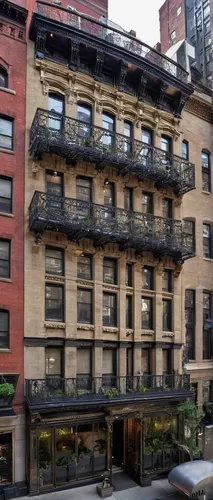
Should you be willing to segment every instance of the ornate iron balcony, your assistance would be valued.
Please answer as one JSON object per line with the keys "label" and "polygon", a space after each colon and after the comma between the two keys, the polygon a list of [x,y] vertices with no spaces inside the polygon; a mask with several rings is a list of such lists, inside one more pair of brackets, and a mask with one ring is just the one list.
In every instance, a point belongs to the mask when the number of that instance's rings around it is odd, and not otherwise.
{"label": "ornate iron balcony", "polygon": [[78,120],[68,117],[59,115],[39,108],[36,112],[31,128],[30,139],[30,153],[34,159],[40,159],[45,152],[54,153],[66,158],[67,162],[73,164],[80,160],[89,161],[95,163],[97,169],[102,169],[106,166],[111,166],[117,169],[118,173],[123,176],[131,172],[136,175],[139,180],[150,179],[155,181],[157,188],[173,187],[175,193],[179,195],[191,190],[195,187],[195,168],[193,164],[178,156],[167,153],[157,148],[136,140],[132,140],[125,136],[117,133],[110,132],[105,129],[92,125],[91,126]]}
{"label": "ornate iron balcony", "polygon": [[51,403],[59,404],[64,403],[80,404],[91,403],[105,404],[111,400],[126,400],[133,401],[137,400],[160,398],[168,396],[170,398],[181,394],[186,397],[190,391],[190,376],[187,374],[182,375],[176,374],[170,375],[151,375],[119,377],[110,375],[99,377],[80,376],[76,378],[69,378],[63,379],[59,377],[49,377],[45,379],[25,380],[26,388],[26,396],[28,403],[33,405]]}
{"label": "ornate iron balcony", "polygon": [[185,258],[193,256],[193,237],[183,233],[182,223],[176,220],[163,218],[149,214],[134,212],[112,207],[85,202],[79,200],[56,196],[36,191],[31,202],[29,210],[29,222],[30,230],[40,233],[46,230],[59,231],[67,234],[68,238],[72,240],[79,240],[82,238],[88,238],[92,240],[95,246],[101,246],[110,242],[115,242],[119,244],[122,251],[128,248],[133,248],[140,254],[146,251],[150,251],[157,257],[162,257],[168,255],[172,257],[174,261],[180,263]]}
{"label": "ornate iron balcony", "polygon": [[71,27],[76,31],[76,35],[79,32],[83,34],[91,35],[94,39],[98,39],[114,46],[138,57],[145,60],[153,65],[162,69],[171,75],[183,82],[186,83],[188,75],[187,71],[177,63],[166,56],[157,52],[157,51],[130,34],[115,27],[110,26],[91,17],[54,5],[41,1],[37,1],[37,13],[55,22],[62,23],[70,28]]}

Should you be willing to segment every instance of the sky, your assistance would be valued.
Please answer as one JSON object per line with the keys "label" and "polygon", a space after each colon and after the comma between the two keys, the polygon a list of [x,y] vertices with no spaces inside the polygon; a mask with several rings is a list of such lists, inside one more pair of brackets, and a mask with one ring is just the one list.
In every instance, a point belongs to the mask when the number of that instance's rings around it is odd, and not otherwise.
{"label": "sky", "polygon": [[109,11],[108,18],[121,26],[128,31],[132,29],[136,32],[136,36],[149,45],[153,46],[160,40],[159,29],[159,15],[158,11],[165,0],[109,0]]}

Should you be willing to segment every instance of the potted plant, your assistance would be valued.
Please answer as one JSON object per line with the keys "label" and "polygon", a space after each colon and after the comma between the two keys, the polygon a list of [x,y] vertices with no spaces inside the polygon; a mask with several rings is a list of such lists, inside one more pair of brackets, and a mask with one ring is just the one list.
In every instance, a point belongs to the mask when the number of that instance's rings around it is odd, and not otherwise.
{"label": "potted plant", "polygon": [[110,481],[109,477],[103,477],[103,479],[101,483],[97,485],[96,490],[97,488],[97,492],[101,498],[106,498],[112,496],[113,492],[113,486]]}
{"label": "potted plant", "polygon": [[2,383],[4,384],[0,384],[0,406],[5,406],[7,403],[11,401],[13,394],[14,396],[15,390],[14,385],[9,383]]}

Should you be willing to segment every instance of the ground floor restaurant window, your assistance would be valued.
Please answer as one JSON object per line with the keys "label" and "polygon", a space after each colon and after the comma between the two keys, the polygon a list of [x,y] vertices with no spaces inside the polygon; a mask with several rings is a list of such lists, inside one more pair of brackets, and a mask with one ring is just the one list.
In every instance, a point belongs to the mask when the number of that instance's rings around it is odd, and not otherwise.
{"label": "ground floor restaurant window", "polygon": [[4,485],[5,484],[12,483],[12,432],[8,433],[6,433],[0,434],[0,486]]}
{"label": "ground floor restaurant window", "polygon": [[[40,429],[36,431],[37,435],[38,471],[39,483],[36,487],[39,489],[51,486],[58,486],[65,483],[95,476],[106,470],[107,430],[105,424],[97,423],[92,424],[76,425],[51,429]],[[36,476],[32,471],[35,453],[31,448],[31,478]],[[31,487],[35,490],[35,483],[31,480]]]}

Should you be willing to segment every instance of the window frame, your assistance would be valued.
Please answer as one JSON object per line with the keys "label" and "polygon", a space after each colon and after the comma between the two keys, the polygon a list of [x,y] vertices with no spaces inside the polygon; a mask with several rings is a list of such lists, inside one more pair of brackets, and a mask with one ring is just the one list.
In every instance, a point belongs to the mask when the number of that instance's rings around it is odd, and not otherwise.
{"label": "window frame", "polygon": [[131,287],[132,289],[133,285],[133,264],[127,262],[126,265],[126,287]]}
{"label": "window frame", "polygon": [[3,313],[7,314],[8,330],[9,331],[1,330],[1,332],[5,332],[7,336],[7,341],[4,345],[0,340],[0,349],[9,349],[10,347],[10,311],[6,309],[2,309],[1,307],[0,312],[0,314]]}
{"label": "window frame", "polygon": [[[183,236],[185,235],[193,239],[192,246],[192,250],[194,256],[196,253],[196,220],[191,218],[184,218],[183,221]],[[188,232],[186,232],[185,227],[184,227],[187,222],[191,223],[192,230],[192,234]]]}
{"label": "window frame", "polygon": [[[89,254],[85,254],[82,256],[78,256],[77,259],[77,278],[80,279],[91,281],[93,280],[93,256]],[[80,259],[81,258],[85,258],[89,259],[90,274],[90,278],[86,277],[79,276],[78,271],[78,263],[79,265],[78,259]]]}
{"label": "window frame", "polygon": [[[162,292],[167,293],[173,293],[173,273],[171,269],[164,268],[163,270],[162,279]],[[167,289],[164,289],[163,286],[163,277],[164,273],[167,273],[168,277],[168,285]]]}
{"label": "window frame", "polygon": [[[116,293],[110,292],[103,292],[103,296],[102,300],[103,302],[102,317],[102,321],[103,327],[110,327],[117,328],[118,326],[118,309],[117,311],[118,305],[118,298]],[[112,320],[108,323],[104,322],[104,297],[107,297],[105,296],[109,296],[114,298],[114,308],[113,306],[114,313],[113,322]],[[112,309],[112,307],[110,307],[110,312]],[[111,314],[110,317],[111,319]]]}
{"label": "window frame", "polygon": [[[148,266],[146,266],[146,265],[142,267],[142,288],[143,290],[147,290],[154,291],[154,267]],[[144,284],[143,279],[144,269],[150,272],[151,284],[151,288],[147,288],[143,286]]]}
{"label": "window frame", "polygon": [[[195,351],[196,333],[196,290],[194,289],[185,289],[185,328],[186,341],[187,353],[187,357],[189,361],[192,360],[194,361],[196,357]],[[186,311],[189,311],[188,310],[192,311],[192,315],[193,321],[191,322],[187,322],[186,319],[187,314]],[[192,292],[192,297],[193,307],[187,307],[187,303],[191,302],[191,298],[187,299],[187,292]]]}
{"label": "window frame", "polygon": [[[84,378],[88,378],[89,381],[92,377],[92,347],[87,347],[81,346],[83,347],[77,347],[76,358],[76,379],[80,378],[80,377]],[[78,352],[82,352],[83,350],[87,350],[88,352],[90,369],[89,373],[78,373],[78,363],[77,359],[78,355]],[[79,385],[78,388],[80,388]]]}
{"label": "window frame", "polygon": [[[212,229],[211,224],[203,222],[203,229],[204,231],[204,226],[208,227],[209,232],[209,236],[208,237],[204,237],[203,235],[203,258],[211,259],[212,257]],[[205,255],[204,250],[205,247],[204,242],[207,241],[208,241],[208,255]]]}
{"label": "window frame", "polygon": [[[124,210],[133,211],[133,188],[126,186],[125,185],[124,192]],[[125,193],[129,192],[127,193],[129,193],[129,198],[130,204],[129,202],[130,207],[128,208],[126,208],[125,204],[126,196],[125,198]]]}
{"label": "window frame", "polygon": [[[103,283],[105,283],[111,285],[117,285],[118,283],[118,263],[116,259],[112,258],[104,257],[103,262]],[[113,269],[114,279],[114,281],[113,282],[107,281],[105,279],[105,271],[108,269]],[[106,265],[106,262],[111,263],[113,263],[113,266]]]}
{"label": "window frame", "polygon": [[[55,247],[53,247],[50,245],[46,245],[45,248],[45,273],[49,275],[61,276],[61,277],[65,276],[65,258],[64,249],[59,248]],[[46,254],[46,250],[51,250],[61,252],[62,258],[61,260],[62,264],[62,273],[51,273],[47,271],[46,263],[46,259],[47,255]]]}
{"label": "window frame", "polygon": [[[77,287],[77,323],[81,324],[85,324],[92,325],[93,323],[93,289],[89,288],[87,288]],[[78,304],[80,304],[82,303],[78,301],[78,291],[87,292],[89,292],[91,299],[89,305],[90,320],[89,321],[83,320],[80,318],[79,311],[80,313]],[[85,301],[84,304],[87,304]]]}
{"label": "window frame", "polygon": [[[124,137],[126,138],[124,142],[124,152],[127,154],[132,152],[132,148],[133,134],[133,126],[132,122],[128,120],[124,120],[124,124],[123,133]],[[129,136],[125,134],[125,125],[128,125],[129,127],[130,134]]]}
{"label": "window frame", "polygon": [[[212,329],[210,328],[206,328],[205,325],[205,321],[211,318],[212,310],[212,295],[211,291],[207,290],[203,290],[203,354],[202,359],[204,360],[208,360],[212,359],[212,333]],[[204,308],[204,295],[208,295],[209,297],[209,308]],[[208,311],[208,317],[204,318],[205,311]],[[208,351],[209,355],[205,357],[205,351]],[[207,343],[208,345],[208,350],[206,347]]]}
{"label": "window frame", "polygon": [[133,329],[133,296],[128,294],[126,294],[126,329]]}
{"label": "window frame", "polygon": [[[63,359],[64,359],[63,355],[63,351],[62,347],[47,345],[45,348],[45,376],[48,380],[52,378],[62,378],[63,376]],[[47,359],[46,354],[48,349],[56,349],[59,353],[60,351],[60,374],[47,374],[46,368],[47,364]]]}
{"label": "window frame", "polygon": [[[202,191],[211,193],[211,161],[210,156],[211,158],[210,152],[206,151],[207,150],[202,150],[201,152],[202,170]],[[203,178],[204,174],[208,176],[208,190],[204,189],[203,180]],[[203,155],[206,155],[208,160],[208,167],[204,166],[203,159]]]}
{"label": "window frame", "polygon": [[[172,219],[173,217],[173,199],[168,197],[163,197],[162,200],[162,214],[163,218],[168,219]],[[168,215],[165,216],[164,211],[164,207],[167,206],[168,211]]]}
{"label": "window frame", "polygon": [[[188,141],[184,139],[182,142],[182,153],[181,155],[184,160],[185,161],[189,161],[189,143]],[[184,156],[183,151],[183,145],[186,146],[186,157]]]}
{"label": "window frame", "polygon": [[11,198],[2,197],[0,194],[0,198],[5,199],[10,201],[10,211],[5,211],[0,210],[0,213],[5,214],[12,214],[13,212],[13,179],[12,177],[8,177],[6,176],[0,175],[0,182],[1,184],[1,180],[5,180],[10,182],[11,186]]}
{"label": "window frame", "polygon": [[[148,376],[152,374],[152,348],[150,347],[142,347],[141,352],[141,369],[142,375]],[[143,353],[146,353],[147,357],[148,365],[148,372],[146,372],[142,371],[143,357]]]}
{"label": "window frame", "polygon": [[[176,30],[172,30],[174,31],[170,32],[170,41],[173,46],[176,42],[177,37],[176,36]],[[172,35],[175,34],[174,36]]]}
{"label": "window frame", "polygon": [[1,86],[3,85],[0,85],[0,89],[4,88],[8,88],[8,73],[6,69],[1,65],[0,66],[0,76],[2,75],[5,79],[5,85]]}
{"label": "window frame", "polygon": [[0,137],[6,137],[11,139],[11,147],[8,147],[4,145],[0,145],[0,149],[3,149],[7,151],[14,151],[14,118],[13,118],[3,115],[0,114],[0,121],[3,120],[7,121],[11,123],[11,136],[4,134],[0,133]]}
{"label": "window frame", "polygon": [[[59,285],[54,283],[50,283],[46,282],[45,285],[45,321],[55,322],[62,323],[65,321],[65,292],[64,287],[63,285]],[[46,293],[47,287],[52,288],[60,288],[62,291],[62,312],[61,319],[57,318],[48,318],[47,315],[47,301],[52,299],[48,299]]]}
{"label": "window frame", "polygon": [[8,262],[8,276],[1,276],[0,274],[0,280],[3,279],[11,279],[11,240],[3,239],[5,238],[0,238],[0,244],[1,242],[6,243],[8,243],[8,260],[4,259],[0,259],[1,262]]}
{"label": "window frame", "polygon": [[[165,332],[172,332],[173,330],[173,303],[172,299],[170,299],[163,297],[162,300],[162,331]],[[164,320],[165,314],[167,314],[169,321],[168,327],[165,327],[165,318]],[[165,311],[164,310],[164,304],[168,304],[169,306],[169,308],[167,312]]]}
{"label": "window frame", "polygon": [[[141,329],[144,330],[153,330],[154,317],[153,314],[154,306],[154,302],[153,297],[148,296],[144,295],[142,295],[141,298]],[[150,303],[150,311],[148,311],[149,313],[149,325],[148,327],[144,327],[143,322],[143,312],[142,308],[143,300],[148,300]]]}
{"label": "window frame", "polygon": [[[146,191],[142,191],[141,208],[142,206],[142,214],[154,214],[154,193],[152,192]],[[143,197],[146,196],[149,200],[150,201],[146,204],[143,203]],[[145,211],[145,213],[143,207],[146,206],[147,206],[149,210],[150,207],[150,211]]]}

